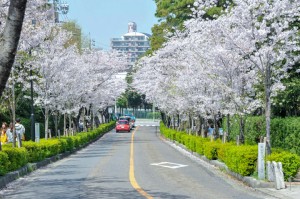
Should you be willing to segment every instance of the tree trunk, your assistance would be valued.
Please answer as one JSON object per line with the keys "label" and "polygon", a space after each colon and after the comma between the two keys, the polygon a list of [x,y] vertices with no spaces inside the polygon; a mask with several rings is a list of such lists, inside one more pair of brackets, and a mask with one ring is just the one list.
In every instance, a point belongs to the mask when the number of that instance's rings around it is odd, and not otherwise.
{"label": "tree trunk", "polygon": [[49,109],[46,105],[45,110],[45,137],[46,141],[48,138],[48,134],[49,120]]}
{"label": "tree trunk", "polygon": [[230,116],[231,115],[227,114],[227,138],[229,141],[230,131]]}
{"label": "tree trunk", "polygon": [[175,125],[176,127],[175,122],[175,116],[173,114],[172,118],[173,122],[173,129],[175,129]]}
{"label": "tree trunk", "polygon": [[73,125],[74,123],[72,130],[73,128],[72,135],[73,137],[75,133],[78,132],[78,128],[80,128],[78,126],[80,125],[76,124],[77,120],[74,116],[73,119],[71,116],[71,120],[73,120]]}
{"label": "tree trunk", "polygon": [[170,116],[167,116],[167,126],[169,129],[171,124],[171,120]]}
{"label": "tree trunk", "polygon": [[72,125],[72,121],[71,114],[72,113],[68,114],[69,124],[69,126],[68,133],[69,131],[68,135],[72,134],[71,133]]}
{"label": "tree trunk", "polygon": [[94,123],[95,123],[93,110],[91,110],[91,117],[90,115],[91,120],[90,123],[91,121],[90,127],[91,125],[91,130],[95,129],[94,128]]}
{"label": "tree trunk", "polygon": [[215,139],[219,138],[219,128],[217,120],[217,116],[215,113],[214,118],[214,127]]}
{"label": "tree trunk", "polygon": [[161,112],[161,118],[164,124],[165,126],[166,124],[165,113],[163,112]]}
{"label": "tree trunk", "polygon": [[83,116],[82,114],[83,120],[83,131],[86,132],[87,132],[86,123],[86,112],[87,112],[85,107],[83,107],[83,113],[82,111]]}
{"label": "tree trunk", "polygon": [[96,115],[95,114],[94,121],[96,128],[98,128],[101,123],[99,117]]}
{"label": "tree trunk", "polygon": [[199,129],[197,133],[197,136],[200,136],[201,135],[203,126],[202,119],[201,115],[199,115]]}
{"label": "tree trunk", "polygon": [[67,123],[66,118],[66,113],[64,113],[64,122],[63,133],[65,137],[66,135],[66,133],[65,133],[67,129],[66,126],[67,126],[66,123]]}
{"label": "tree trunk", "polygon": [[244,141],[244,135],[245,123],[244,118],[241,114],[240,116],[240,130],[239,139],[239,143],[244,144],[245,139]]}
{"label": "tree trunk", "polygon": [[54,116],[52,118],[54,123],[55,133],[55,137],[58,137],[58,119],[59,121],[58,117],[59,119],[58,113],[59,115],[58,111],[51,112],[54,113],[52,115]]}
{"label": "tree trunk", "polygon": [[207,119],[204,119],[204,137],[207,137],[208,131],[208,123]]}
{"label": "tree trunk", "polygon": [[271,141],[270,132],[271,114],[271,69],[269,63],[266,68],[266,72],[265,87],[265,106],[266,104],[265,112],[266,126],[266,130],[267,148],[267,154],[270,154],[271,152]]}
{"label": "tree trunk", "polygon": [[1,45],[0,52],[0,97],[5,87],[10,74],[10,72],[14,62],[17,49],[20,37],[27,2],[27,0],[10,0],[10,4],[8,12],[8,17],[7,17],[5,26],[3,32],[0,36],[0,47]]}

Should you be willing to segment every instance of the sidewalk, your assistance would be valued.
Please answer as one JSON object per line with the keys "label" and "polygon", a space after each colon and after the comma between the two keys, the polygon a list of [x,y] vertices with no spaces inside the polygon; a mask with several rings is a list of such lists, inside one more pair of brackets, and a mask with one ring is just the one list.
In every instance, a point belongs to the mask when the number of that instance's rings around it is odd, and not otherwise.
{"label": "sidewalk", "polygon": [[300,183],[298,182],[292,182],[291,184],[288,182],[286,182],[287,189],[276,190],[275,188],[256,188],[257,190],[266,194],[273,197],[283,199],[300,199]]}

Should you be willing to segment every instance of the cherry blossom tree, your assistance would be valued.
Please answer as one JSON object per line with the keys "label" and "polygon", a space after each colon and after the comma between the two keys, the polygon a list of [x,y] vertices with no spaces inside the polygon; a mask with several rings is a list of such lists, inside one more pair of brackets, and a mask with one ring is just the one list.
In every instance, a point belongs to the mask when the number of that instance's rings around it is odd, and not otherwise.
{"label": "cherry blossom tree", "polygon": [[[76,118],[73,123],[77,125],[79,117],[72,117],[84,110],[93,107],[93,109],[110,106],[115,98],[124,90],[126,85],[124,81],[116,80],[114,77],[117,73],[126,69],[126,62],[124,57],[115,52],[92,51],[88,50],[80,54],[75,50],[75,46],[64,47],[70,36],[69,34],[61,30],[56,30],[51,31],[54,36],[50,39],[40,44],[39,54],[35,58],[35,62],[30,64],[36,66],[40,78],[39,83],[35,89],[39,97],[34,101],[45,110],[45,130],[47,133],[49,114],[53,111],[61,112],[63,115],[68,114],[69,118],[69,124],[71,124],[73,119]],[[66,116],[65,121],[66,124]]]}
{"label": "cherry blossom tree", "polygon": [[0,3],[0,47],[1,45],[0,52],[0,97],[4,89],[7,81],[9,77],[10,73],[15,57],[22,27],[26,6],[27,0],[11,0],[9,1],[5,0],[1,0]]}
{"label": "cherry blossom tree", "polygon": [[191,112],[200,113],[208,118],[216,115],[219,111],[229,114],[239,114],[243,125],[243,116],[250,113],[262,104],[254,86],[263,82],[265,90],[266,124],[267,138],[270,144],[270,106],[271,94],[282,88],[280,82],[281,78],[285,76],[286,70],[294,64],[299,58],[295,53],[299,48],[299,37],[298,30],[291,25],[299,19],[299,1],[289,0],[278,1],[258,0],[233,0],[233,6],[228,6],[220,16],[214,16],[208,20],[205,16],[206,11],[215,6],[217,1],[211,0],[197,0],[193,8],[194,18],[185,23],[185,31],[176,33],[165,45],[162,49],[158,50],[151,56],[143,58],[138,66],[138,71],[135,76],[134,85],[140,92],[145,93],[149,101],[155,101],[161,110],[168,112],[177,111],[183,113]]}
{"label": "cherry blossom tree", "polygon": [[300,2],[292,0],[275,1],[261,0],[235,0],[236,6],[225,15],[220,17],[220,21],[227,22],[223,27],[224,42],[231,47],[231,50],[243,56],[244,60],[250,62],[249,70],[255,70],[256,74],[260,77],[263,84],[264,84],[266,128],[266,134],[268,143],[270,144],[270,128],[271,106],[271,95],[276,94],[276,90],[281,89],[282,85],[280,81],[285,75],[288,68],[294,65],[295,61],[299,60],[299,56],[295,56],[295,52],[299,50],[299,35],[296,27],[292,27],[293,23],[299,19],[300,15],[299,10]]}

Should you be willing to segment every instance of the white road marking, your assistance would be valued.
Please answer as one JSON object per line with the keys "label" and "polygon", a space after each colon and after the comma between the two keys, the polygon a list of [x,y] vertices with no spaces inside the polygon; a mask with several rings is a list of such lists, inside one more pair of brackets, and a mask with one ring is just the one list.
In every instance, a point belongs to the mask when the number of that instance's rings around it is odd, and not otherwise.
{"label": "white road marking", "polygon": [[162,162],[160,163],[156,163],[150,164],[154,166],[158,166],[174,169],[179,169],[177,168],[187,167],[188,165],[179,164],[177,163],[166,162]]}

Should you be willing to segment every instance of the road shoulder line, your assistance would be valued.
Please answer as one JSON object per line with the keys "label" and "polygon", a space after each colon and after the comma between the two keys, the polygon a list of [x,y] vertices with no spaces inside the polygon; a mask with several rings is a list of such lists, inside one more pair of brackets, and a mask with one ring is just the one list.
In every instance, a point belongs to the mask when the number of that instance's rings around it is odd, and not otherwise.
{"label": "road shoulder line", "polygon": [[150,195],[140,187],[135,178],[134,169],[134,137],[135,133],[138,129],[138,127],[136,127],[136,128],[132,133],[131,139],[130,154],[130,161],[129,178],[130,182],[133,188],[139,193],[143,196],[148,199],[152,199],[153,197]]}

